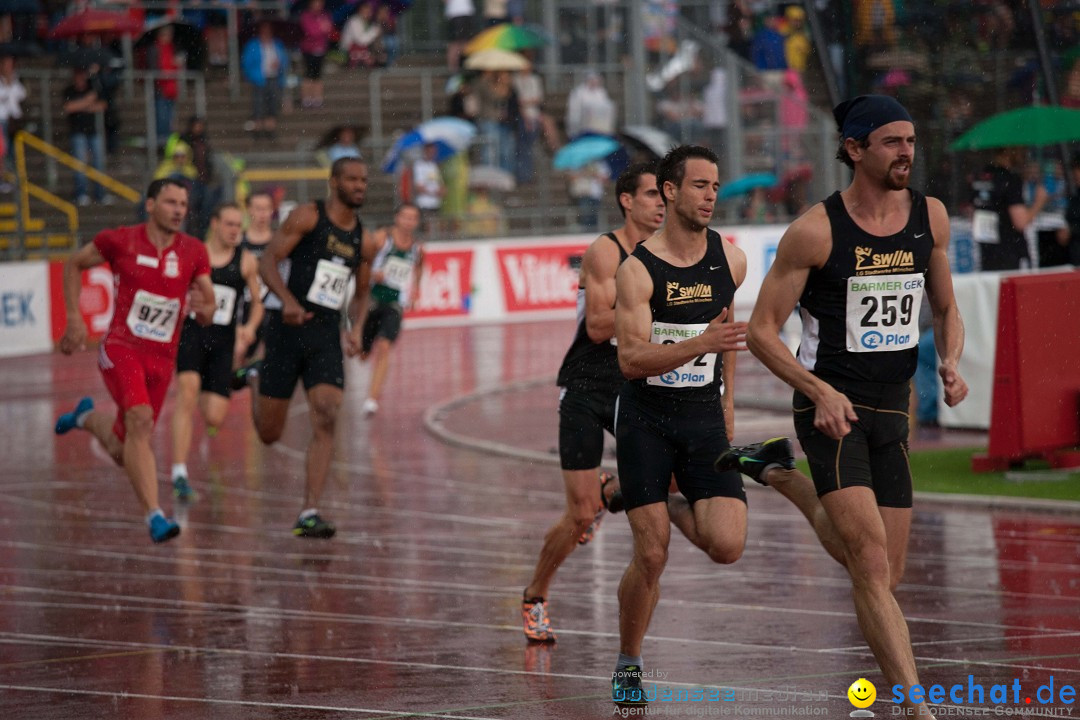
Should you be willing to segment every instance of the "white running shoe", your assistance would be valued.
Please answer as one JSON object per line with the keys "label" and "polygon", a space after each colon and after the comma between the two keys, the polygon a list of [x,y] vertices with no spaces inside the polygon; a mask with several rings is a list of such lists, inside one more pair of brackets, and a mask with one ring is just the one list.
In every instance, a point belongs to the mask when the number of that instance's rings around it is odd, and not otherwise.
{"label": "white running shoe", "polygon": [[379,407],[378,402],[372,398],[367,398],[362,405],[362,412],[366,415],[373,415],[378,411]]}

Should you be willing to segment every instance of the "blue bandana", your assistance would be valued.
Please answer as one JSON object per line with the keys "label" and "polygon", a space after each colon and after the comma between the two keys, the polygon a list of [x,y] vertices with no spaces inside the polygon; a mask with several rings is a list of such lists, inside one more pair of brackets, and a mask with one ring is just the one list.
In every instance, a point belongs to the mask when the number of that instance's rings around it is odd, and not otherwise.
{"label": "blue bandana", "polygon": [[858,140],[863,140],[876,129],[893,122],[900,121],[914,122],[909,113],[898,101],[891,97],[883,95],[862,95],[841,103],[834,108],[833,113],[842,139],[851,138]]}

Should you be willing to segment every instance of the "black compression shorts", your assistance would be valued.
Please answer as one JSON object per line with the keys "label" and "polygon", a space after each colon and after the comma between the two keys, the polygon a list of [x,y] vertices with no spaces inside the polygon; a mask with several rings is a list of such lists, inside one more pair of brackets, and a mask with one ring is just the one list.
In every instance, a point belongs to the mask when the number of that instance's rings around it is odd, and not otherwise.
{"label": "black compression shorts", "polygon": [[402,307],[395,303],[389,304],[373,303],[369,308],[362,329],[362,349],[365,354],[370,352],[376,338],[382,337],[393,343],[400,334],[403,315]]}
{"label": "black compression shorts", "polygon": [[604,431],[614,434],[616,395],[610,392],[588,392],[565,387],[561,392],[559,407],[559,449],[561,468],[570,471],[595,469],[601,465],[604,447]]}
{"label": "black compression shorts", "polygon": [[635,398],[635,388],[627,384],[619,394],[616,427],[616,447],[620,483],[627,510],[667,500],[672,476],[681,492],[692,505],[699,500],[715,497],[729,497],[747,501],[741,475],[735,471],[717,473],[713,467],[715,460],[730,447],[720,404],[694,402],[670,403],[668,408],[660,408]]}
{"label": "black compression shorts", "polygon": [[815,405],[802,392],[795,391],[793,399],[794,422],[798,438],[807,457],[818,496],[846,487],[865,486],[873,489],[879,507],[912,508],[912,479],[908,457],[909,416],[908,411],[910,383],[882,384],[829,382],[849,398],[859,419],[850,425],[852,431],[838,442],[814,427]]}
{"label": "black compression shorts", "polygon": [[185,319],[180,338],[177,357],[177,372],[196,372],[200,374],[202,392],[209,392],[228,398],[231,392],[230,384],[231,380],[235,335],[230,328],[218,326],[203,327],[191,319]]}
{"label": "black compression shorts", "polygon": [[299,326],[292,326],[284,324],[280,311],[270,311],[265,340],[265,354],[260,374],[259,391],[262,396],[281,399],[290,399],[298,379],[302,379],[305,391],[318,384],[327,384],[344,389],[344,359],[341,345],[340,328],[337,322],[316,319]]}

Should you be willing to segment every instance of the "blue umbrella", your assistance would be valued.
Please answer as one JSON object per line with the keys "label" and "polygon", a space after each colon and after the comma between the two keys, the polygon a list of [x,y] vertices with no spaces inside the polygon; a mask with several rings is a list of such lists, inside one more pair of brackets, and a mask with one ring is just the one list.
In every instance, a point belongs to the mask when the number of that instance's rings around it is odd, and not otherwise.
{"label": "blue umbrella", "polygon": [[[407,151],[421,146],[426,143],[425,139],[418,131],[414,130],[400,137],[388,151],[381,166],[383,171],[389,173],[394,173]],[[452,146],[443,140],[436,139],[431,141],[437,149],[436,161],[440,162],[458,153],[459,149]]]}
{"label": "blue umbrella", "polygon": [[580,168],[590,163],[607,157],[621,148],[619,142],[612,137],[600,135],[586,135],[572,141],[558,150],[555,155],[553,166],[556,170],[571,170]]}
{"label": "blue umbrella", "polygon": [[723,185],[719,190],[718,199],[722,200],[740,196],[758,188],[770,188],[776,186],[779,181],[776,175],[769,173],[759,173],[746,175]]}
{"label": "blue umbrella", "polygon": [[477,128],[473,123],[457,117],[449,116],[440,116],[427,121],[418,126],[416,130],[426,142],[443,141],[448,145],[459,150],[466,149],[477,133]]}

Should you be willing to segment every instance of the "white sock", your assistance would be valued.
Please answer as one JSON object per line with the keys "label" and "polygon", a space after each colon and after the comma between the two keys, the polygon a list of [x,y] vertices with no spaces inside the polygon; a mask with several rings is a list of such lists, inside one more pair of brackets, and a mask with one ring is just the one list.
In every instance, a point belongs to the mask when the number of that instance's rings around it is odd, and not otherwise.
{"label": "white sock", "polygon": [[174,463],[172,467],[172,477],[174,480],[179,477],[188,478],[188,472],[186,463]]}
{"label": "white sock", "polygon": [[161,508],[155,508],[148,513],[146,517],[146,522],[149,527],[152,521],[155,516],[159,516],[164,517],[164,514]]}
{"label": "white sock", "polygon": [[318,512],[316,508],[309,508],[304,510],[299,514],[298,519],[300,520],[304,520],[312,516],[317,515]]}
{"label": "white sock", "polygon": [[75,425],[77,428],[84,429],[85,422],[88,417],[93,411],[93,408],[77,415],[75,419]]}

